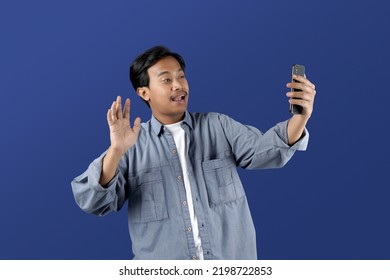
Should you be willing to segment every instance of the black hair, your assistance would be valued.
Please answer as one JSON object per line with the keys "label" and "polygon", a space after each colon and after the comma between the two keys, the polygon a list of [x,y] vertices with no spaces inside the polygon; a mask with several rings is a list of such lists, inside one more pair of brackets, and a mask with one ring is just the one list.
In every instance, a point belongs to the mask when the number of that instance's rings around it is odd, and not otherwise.
{"label": "black hair", "polygon": [[[147,72],[148,68],[154,65],[163,58],[170,56],[176,59],[180,65],[184,72],[185,69],[185,62],[183,58],[179,54],[172,52],[167,48],[163,46],[156,46],[147,50],[134,59],[130,66],[129,77],[133,87],[137,92],[137,88],[146,86],[148,88],[150,80]],[[145,101],[147,104],[149,106],[148,102]]]}

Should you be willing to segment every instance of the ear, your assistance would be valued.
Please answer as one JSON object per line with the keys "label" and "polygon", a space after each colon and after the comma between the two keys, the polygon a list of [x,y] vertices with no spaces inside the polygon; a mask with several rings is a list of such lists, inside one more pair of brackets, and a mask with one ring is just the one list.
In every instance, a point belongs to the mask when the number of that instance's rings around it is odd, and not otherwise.
{"label": "ear", "polygon": [[144,87],[138,87],[136,91],[138,96],[140,96],[144,101],[148,102],[150,98],[148,88]]}

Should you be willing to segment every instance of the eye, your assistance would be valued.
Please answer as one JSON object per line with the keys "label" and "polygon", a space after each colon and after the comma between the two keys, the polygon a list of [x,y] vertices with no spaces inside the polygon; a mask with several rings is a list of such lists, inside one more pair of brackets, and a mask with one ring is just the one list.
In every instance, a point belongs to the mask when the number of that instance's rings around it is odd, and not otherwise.
{"label": "eye", "polygon": [[178,71],[177,75],[178,79],[185,79],[186,77],[184,71]]}
{"label": "eye", "polygon": [[169,83],[173,80],[170,78],[165,78],[161,80],[165,83]]}

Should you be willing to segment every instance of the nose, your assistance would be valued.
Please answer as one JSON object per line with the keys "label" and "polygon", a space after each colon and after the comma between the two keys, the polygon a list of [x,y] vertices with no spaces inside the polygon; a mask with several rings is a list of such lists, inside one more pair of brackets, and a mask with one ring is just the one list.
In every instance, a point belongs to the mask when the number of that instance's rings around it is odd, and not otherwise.
{"label": "nose", "polygon": [[173,91],[182,90],[183,88],[182,82],[179,79],[175,78],[174,77],[172,84],[172,89]]}

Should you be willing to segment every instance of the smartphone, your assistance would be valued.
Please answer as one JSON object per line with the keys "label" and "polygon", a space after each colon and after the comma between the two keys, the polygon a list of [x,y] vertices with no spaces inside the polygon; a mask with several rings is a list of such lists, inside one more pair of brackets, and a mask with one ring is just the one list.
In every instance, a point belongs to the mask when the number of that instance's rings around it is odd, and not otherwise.
{"label": "smartphone", "polygon": [[[305,75],[305,66],[297,64],[294,64],[292,67],[292,75],[296,75],[303,76]],[[303,109],[302,106],[290,104],[290,113],[293,114],[301,114]],[[300,91],[302,90],[292,88],[291,90],[292,92],[296,91]],[[292,78],[292,82],[298,82],[298,81]]]}

